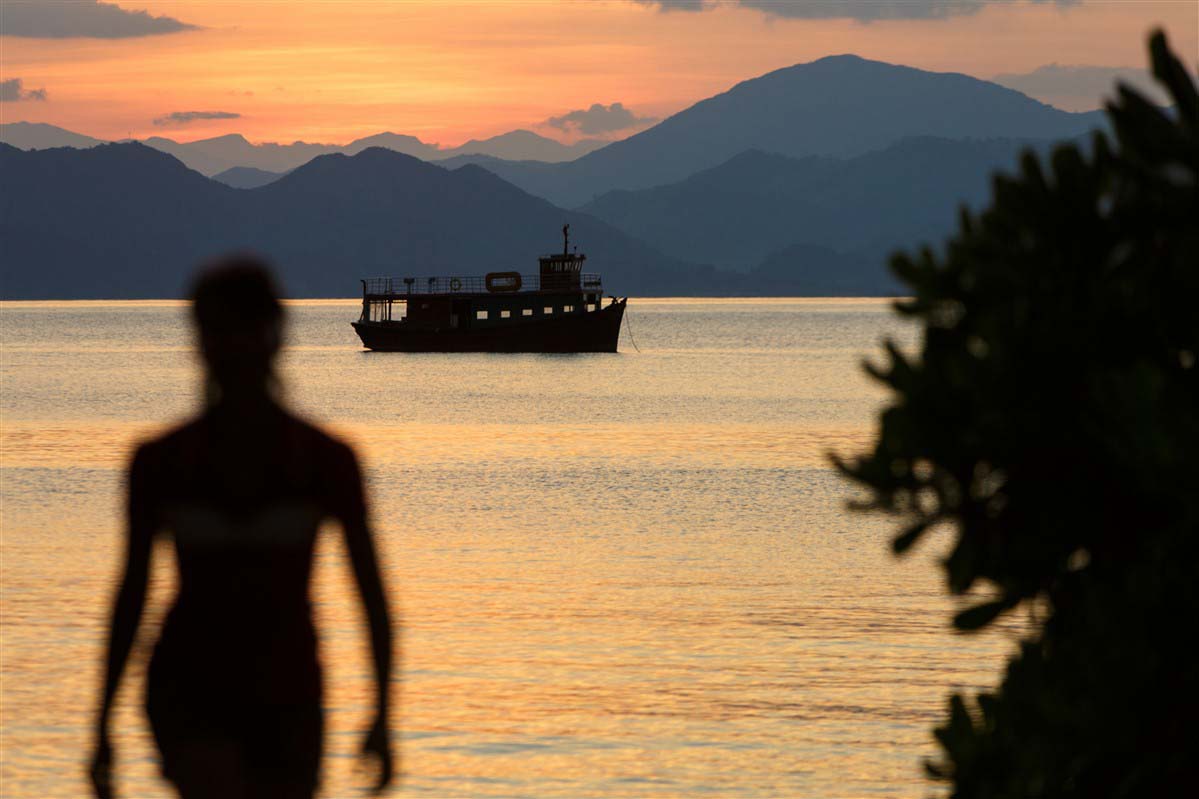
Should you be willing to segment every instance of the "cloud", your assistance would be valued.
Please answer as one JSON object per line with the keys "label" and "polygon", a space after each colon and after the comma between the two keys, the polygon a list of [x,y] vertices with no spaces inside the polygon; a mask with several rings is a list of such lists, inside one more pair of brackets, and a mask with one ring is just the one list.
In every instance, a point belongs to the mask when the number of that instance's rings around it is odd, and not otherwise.
{"label": "cloud", "polygon": [[549,118],[545,124],[564,131],[586,134],[600,134],[622,130],[642,124],[657,121],[653,118],[637,116],[619,101],[607,106],[595,102],[589,109],[576,109],[561,116]]}
{"label": "cloud", "polygon": [[8,80],[0,81],[0,102],[37,101],[44,101],[48,98],[45,88],[27,90],[23,89],[22,78],[13,78]]}
{"label": "cloud", "polygon": [[[1010,0],[634,0],[642,4],[656,6],[661,12],[680,11],[704,11],[723,5],[739,5],[756,10],[773,17],[793,19],[852,19],[862,22],[907,19],[939,19],[976,14],[986,5],[999,4],[1011,5]],[[1052,3],[1059,6],[1074,5],[1082,0],[1029,0],[1034,3]]]}
{"label": "cloud", "polygon": [[131,11],[123,9],[114,4],[92,0],[3,0],[3,25],[0,35],[31,38],[91,38],[114,39],[140,37],[196,29],[198,27],[166,16],[153,16],[145,11]]}
{"label": "cloud", "polygon": [[174,112],[155,118],[152,123],[156,126],[179,126],[186,125],[194,121],[207,120],[239,119],[242,115],[238,113],[222,111],[184,111],[182,112]]}
{"label": "cloud", "polygon": [[996,75],[992,80],[997,83],[1056,106],[1073,110],[1089,110],[1101,107],[1103,98],[1115,96],[1117,82],[1126,83],[1146,94],[1152,99],[1162,103],[1168,102],[1165,94],[1146,70],[1134,67],[1087,66],[1079,65],[1059,65],[1055,63],[1042,66],[1028,73],[1011,73]]}

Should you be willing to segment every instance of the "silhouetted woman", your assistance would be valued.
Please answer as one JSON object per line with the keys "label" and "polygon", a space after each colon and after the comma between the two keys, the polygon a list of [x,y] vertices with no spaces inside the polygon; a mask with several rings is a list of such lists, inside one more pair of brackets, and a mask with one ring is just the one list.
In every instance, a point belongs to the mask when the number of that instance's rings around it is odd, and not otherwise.
{"label": "silhouetted woman", "polygon": [[111,796],[110,710],[144,605],[153,539],[164,532],[174,535],[180,585],[149,665],[146,708],[162,760],[162,772],[185,799],[216,797],[223,799],[306,799],[316,792],[322,744],[321,678],[308,593],[317,526],[330,516],[340,523],[369,622],[377,693],[376,715],[363,751],[379,760],[378,792],[391,780],[392,764],[387,722],[391,643],[389,614],[367,518],[359,470],[352,449],[288,413],[277,401],[273,365],[281,343],[283,311],[266,267],[250,257],[235,257],[205,271],[194,286],[193,311],[208,379],[209,405],[198,418],[137,449],[129,474],[128,536],[123,580],[114,602],[104,690],[97,722],[97,747],[91,774],[98,797]]}

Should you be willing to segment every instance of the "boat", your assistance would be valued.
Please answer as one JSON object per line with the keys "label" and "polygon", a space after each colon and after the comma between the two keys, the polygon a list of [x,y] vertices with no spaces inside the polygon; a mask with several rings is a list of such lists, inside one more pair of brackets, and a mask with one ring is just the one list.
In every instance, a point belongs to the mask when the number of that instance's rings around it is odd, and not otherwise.
{"label": "boat", "polygon": [[569,225],[563,226],[563,252],[539,257],[539,272],[535,276],[513,272],[492,272],[483,276],[383,277],[361,279],[363,294],[360,319],[352,323],[365,348],[375,351],[406,352],[615,353],[628,297],[604,296],[600,275],[581,272],[587,256],[570,249]]}

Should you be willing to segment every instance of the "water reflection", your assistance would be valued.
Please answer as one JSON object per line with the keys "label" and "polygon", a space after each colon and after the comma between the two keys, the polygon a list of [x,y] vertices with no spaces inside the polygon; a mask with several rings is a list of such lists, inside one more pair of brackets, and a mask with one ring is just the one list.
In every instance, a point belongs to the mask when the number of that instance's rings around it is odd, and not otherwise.
{"label": "water reflection", "polygon": [[[879,395],[857,371],[857,362],[892,324],[881,301],[632,301],[630,320],[642,352],[599,358],[412,357],[359,354],[349,326],[355,303],[301,303],[283,368],[293,402],[355,442],[362,452],[391,583],[398,587],[406,630],[402,716],[406,794],[442,796],[925,796],[919,757],[932,752],[928,729],[941,718],[946,685],[989,685],[1008,643],[1003,637],[959,638],[945,632],[948,607],[928,551],[902,563],[888,556],[889,527],[843,513],[848,487],[825,466],[826,449],[858,450],[867,440]],[[109,591],[118,551],[119,470],[128,444],[189,411],[196,401],[190,343],[176,306],[108,304],[76,309],[6,304],[0,320],[3,339],[0,509],[4,630],[1,776],[7,796],[78,797],[87,720],[78,713],[93,689],[102,618],[77,619],[71,613]],[[318,546],[315,599],[330,687],[328,796],[344,795],[371,696],[368,661],[342,549],[327,535]],[[126,692],[119,707],[125,797],[163,796],[136,695]],[[161,611],[173,579],[169,558],[155,576],[150,604]]]}

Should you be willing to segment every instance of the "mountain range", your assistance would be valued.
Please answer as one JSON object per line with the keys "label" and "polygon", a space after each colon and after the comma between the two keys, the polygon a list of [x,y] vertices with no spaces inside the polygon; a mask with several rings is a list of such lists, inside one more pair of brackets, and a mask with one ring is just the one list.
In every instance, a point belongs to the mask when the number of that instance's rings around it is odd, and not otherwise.
{"label": "mountain range", "polygon": [[591,216],[559,209],[472,164],[451,170],[382,148],[369,148],[354,156],[322,155],[268,185],[250,191],[230,188],[189,169],[175,158],[135,142],[85,148],[23,151],[0,143],[0,170],[6,190],[0,194],[0,285],[5,298],[181,297],[192,266],[218,252],[252,249],[276,262],[290,297],[353,296],[360,278],[378,275],[468,275],[507,270],[535,271],[537,254],[554,248],[564,222],[614,290],[662,294],[714,273],[660,253]]}
{"label": "mountain range", "polygon": [[1007,139],[1036,140],[1077,137],[1106,124],[1101,112],[1073,113],[1053,108],[1006,87],[960,74],[936,73],[842,54],[782,69],[736,85],[726,92],[700,102],[635,135],[568,162],[552,165],[477,161],[524,190],[568,207],[578,207],[613,189],[642,189],[678,181],[751,149],[795,157],[818,156],[852,157],[883,148],[901,139],[924,136],[954,139]]}
{"label": "mountain range", "polygon": [[[1026,142],[916,138],[855,158],[812,157],[799,159],[751,150],[678,183],[635,192],[610,192],[577,212],[557,208],[471,163],[452,169],[381,148],[371,148],[354,156],[324,155],[258,189],[238,190],[198,174],[168,155],[136,143],[25,152],[0,144],[0,171],[9,190],[0,201],[0,285],[6,298],[54,297],[64,284],[80,297],[179,296],[189,267],[212,253],[244,248],[262,252],[278,263],[292,296],[342,296],[353,292],[358,278],[375,274],[442,275],[532,269],[534,255],[553,246],[559,226],[566,221],[611,290],[636,294],[740,294],[878,295],[896,293],[900,288],[884,267],[888,252],[942,238],[956,223],[956,207],[985,199],[991,170],[1012,165]],[[36,262],[37,271],[18,268]]]}
{"label": "mountain range", "polygon": [[245,189],[257,188],[273,182],[283,176],[286,172],[273,172],[250,167],[237,166],[225,170],[212,176],[213,180],[234,188]]}
{"label": "mountain range", "polygon": [[[281,174],[291,170],[318,156],[336,153],[353,155],[372,147],[382,147],[430,161],[447,159],[465,155],[479,155],[510,160],[535,160],[550,163],[571,160],[605,145],[607,141],[596,139],[583,139],[568,145],[526,130],[518,130],[481,140],[473,139],[458,147],[448,148],[426,143],[415,137],[387,132],[360,138],[346,145],[318,144],[299,141],[289,144],[267,143],[253,144],[238,133],[181,143],[166,137],[149,137],[142,143],[174,156],[191,168],[211,177],[239,166]],[[23,150],[34,150],[65,146],[82,148],[96,146],[104,141],[43,123],[15,122],[0,124],[0,141]]]}
{"label": "mountain range", "polygon": [[607,193],[579,209],[682,259],[713,264],[721,268],[746,272],[779,251],[801,243],[872,258],[881,264],[889,252],[944,238],[956,226],[959,205],[978,206],[988,195],[992,171],[1014,166],[1019,152],[1026,147],[1044,148],[1046,143],[1011,140],[957,140],[929,137],[907,138],[880,150],[846,159],[823,156],[795,158],[752,149],[676,183],[637,191],[620,190]]}
{"label": "mountain range", "polygon": [[23,150],[44,149],[60,147],[88,148],[107,143],[103,140],[80,134],[49,124],[18,121],[10,123],[0,123],[0,142]]}
{"label": "mountain range", "polygon": [[200,259],[237,246],[258,249],[277,259],[295,296],[353,295],[356,278],[373,274],[451,274],[528,268],[566,221],[611,291],[636,294],[890,294],[899,288],[883,266],[890,251],[939,241],[955,227],[958,206],[985,202],[993,170],[1014,168],[1017,152],[1106,127],[1103,116],[1062,112],[1009,89],[962,75],[935,73],[847,56],[836,56],[768,73],[682,111],[647,130],[566,162],[521,158],[540,136],[521,131],[454,150],[494,148],[507,156],[450,151],[398,134],[379,134],[324,153],[319,145],[253,145],[236,135],[179,145],[164,139],[148,141],[176,157],[136,144],[93,146],[95,140],[71,140],[69,132],[5,126],[6,140],[36,134],[76,148],[26,152],[6,146],[0,154],[3,297],[177,296],[192,265]]}

